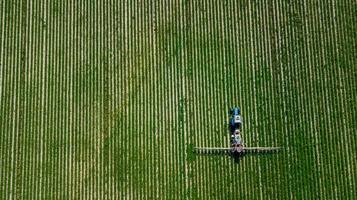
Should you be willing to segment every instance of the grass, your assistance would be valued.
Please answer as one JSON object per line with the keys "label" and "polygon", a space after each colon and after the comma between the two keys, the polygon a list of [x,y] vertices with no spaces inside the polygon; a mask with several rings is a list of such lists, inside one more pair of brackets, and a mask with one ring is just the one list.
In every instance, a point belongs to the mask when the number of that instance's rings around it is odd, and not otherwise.
{"label": "grass", "polygon": [[[254,1],[163,1],[150,4],[143,1],[68,2],[59,0],[52,3],[36,1],[3,1],[0,5],[0,168],[0,199],[22,198],[27,199],[71,199],[75,198],[94,199],[159,199],[292,199],[352,199],[356,193],[356,107],[356,29],[353,12],[357,5],[351,1],[278,1],[274,2]],[[232,158],[224,156],[200,156],[192,153],[193,146],[228,146],[228,109],[234,106],[242,107],[244,140],[247,146],[282,146],[287,149],[278,155],[248,156],[235,163]]]}

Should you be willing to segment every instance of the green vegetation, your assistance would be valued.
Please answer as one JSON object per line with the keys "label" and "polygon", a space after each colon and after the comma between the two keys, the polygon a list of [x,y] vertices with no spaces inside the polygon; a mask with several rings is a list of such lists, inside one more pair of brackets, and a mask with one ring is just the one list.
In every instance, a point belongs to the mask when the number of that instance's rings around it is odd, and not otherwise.
{"label": "green vegetation", "polygon": [[[7,0],[0,3],[0,199],[131,199],[351,199],[356,195],[357,103],[356,23],[355,18],[356,3],[351,0],[285,1],[230,0],[222,1],[161,1],[150,4],[146,1],[50,1],[17,1]],[[193,146],[224,147],[229,145],[227,110],[233,106],[240,106],[242,110],[244,139],[247,146],[283,146],[287,149],[279,154],[260,156],[246,156],[237,163],[227,156],[200,156],[192,153]]]}

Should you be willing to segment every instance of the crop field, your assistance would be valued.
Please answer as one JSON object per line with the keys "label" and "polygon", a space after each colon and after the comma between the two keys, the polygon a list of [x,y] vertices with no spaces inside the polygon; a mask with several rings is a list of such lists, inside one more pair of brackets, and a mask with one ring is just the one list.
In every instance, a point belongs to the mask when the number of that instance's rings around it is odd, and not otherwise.
{"label": "crop field", "polygon": [[[246,0],[164,0],[160,1],[126,0],[119,1],[47,0],[0,1],[0,199],[265,199],[355,199],[357,194],[357,50],[356,0],[294,0],[290,1]],[[228,109],[234,106],[241,106],[243,121],[243,138],[246,146],[281,146],[285,149],[277,154],[245,156],[237,162],[227,155],[198,155],[193,153],[193,147],[229,147]]]}

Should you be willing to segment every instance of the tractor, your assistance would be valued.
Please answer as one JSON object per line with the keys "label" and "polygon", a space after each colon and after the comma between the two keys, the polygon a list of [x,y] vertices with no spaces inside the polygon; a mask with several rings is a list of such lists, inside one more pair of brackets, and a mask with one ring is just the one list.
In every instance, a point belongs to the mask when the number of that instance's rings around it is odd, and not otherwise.
{"label": "tractor", "polygon": [[281,147],[245,147],[243,143],[242,134],[242,122],[241,111],[239,107],[235,107],[230,110],[229,127],[231,137],[230,142],[230,147],[197,147],[195,148],[195,152],[199,153],[210,154],[227,154],[231,155],[238,160],[237,158],[247,154],[260,153],[271,153],[276,152],[282,149]]}

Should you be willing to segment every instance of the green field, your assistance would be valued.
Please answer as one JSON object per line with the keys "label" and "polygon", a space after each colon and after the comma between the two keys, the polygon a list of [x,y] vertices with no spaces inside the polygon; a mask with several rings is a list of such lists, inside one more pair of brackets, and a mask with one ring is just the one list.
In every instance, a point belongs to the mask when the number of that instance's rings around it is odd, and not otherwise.
{"label": "green field", "polygon": [[[357,50],[356,2],[351,0],[278,1],[240,0],[189,0],[145,1],[135,0],[75,1],[3,0],[0,6],[0,199],[277,199],[354,199],[357,195]],[[242,111],[245,146],[281,146],[286,148],[281,154],[246,156],[237,163],[229,156],[205,156],[192,154],[193,146],[224,147],[229,145],[228,108],[239,105]]]}

